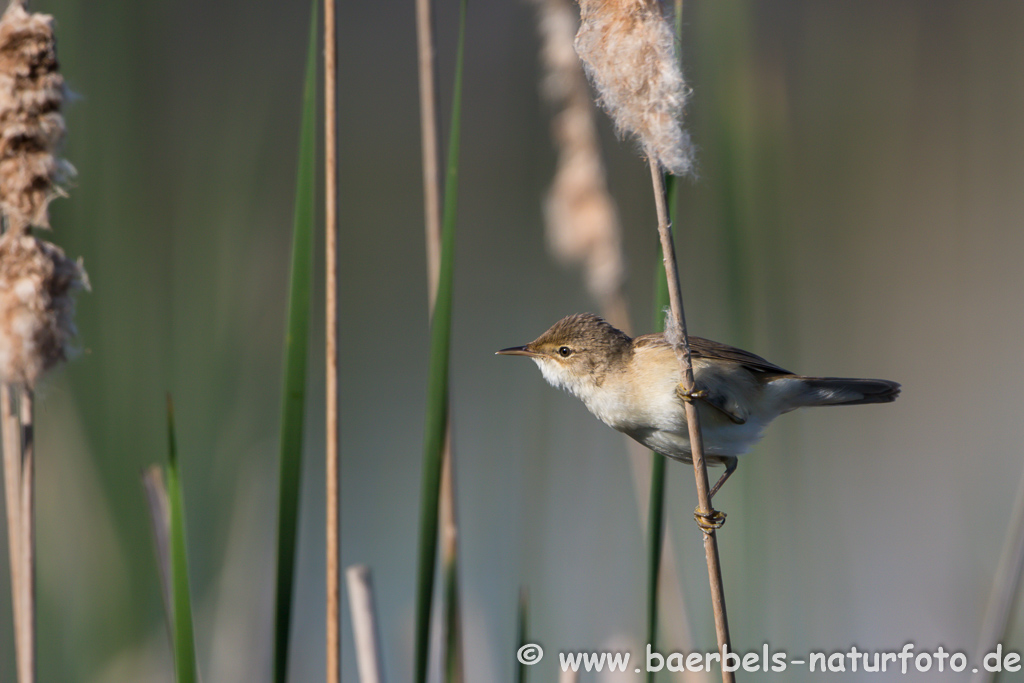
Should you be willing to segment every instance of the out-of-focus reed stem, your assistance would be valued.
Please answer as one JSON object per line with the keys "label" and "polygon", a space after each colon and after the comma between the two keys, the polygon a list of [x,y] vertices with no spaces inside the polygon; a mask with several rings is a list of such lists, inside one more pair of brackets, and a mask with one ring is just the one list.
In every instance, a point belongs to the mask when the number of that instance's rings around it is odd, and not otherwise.
{"label": "out-of-focus reed stem", "polygon": [[440,496],[440,529],[442,574],[444,582],[444,640],[445,656],[444,675],[447,683],[460,683],[463,679],[461,625],[459,591],[458,556],[458,531],[455,504],[455,484],[452,453],[450,408],[449,419],[446,427],[445,446],[443,457]]}
{"label": "out-of-focus reed stem", "polygon": [[[158,566],[169,634],[173,634],[172,614],[173,608],[173,600],[171,584],[170,535],[170,508],[164,471],[159,465],[152,465],[143,472],[142,480],[149,507],[151,528],[153,533]],[[173,635],[171,636],[171,644],[173,649]]]}
{"label": "out-of-focus reed stem", "polygon": [[415,0],[416,14],[420,103],[421,138],[425,217],[429,309],[432,315],[435,303],[440,269],[441,234],[439,137],[438,132],[436,79],[435,75],[432,13],[430,0]]}
{"label": "out-of-focus reed stem", "polygon": [[364,565],[354,565],[346,568],[346,577],[360,683],[383,683],[384,679],[381,653],[371,574],[370,569]]}
{"label": "out-of-focus reed stem", "polygon": [[335,0],[324,0],[324,89],[325,131],[325,266],[326,414],[326,458],[326,679],[327,683],[337,683],[340,679],[340,661],[339,611],[340,595],[338,521],[338,461],[339,439],[338,393],[337,320],[337,152]]}
{"label": "out-of-focus reed stem", "polygon": [[[981,661],[988,653],[992,652],[1005,636],[1009,625],[1012,608],[1016,604],[1024,568],[1024,471],[1022,473],[1001,555],[996,571],[978,642],[974,662]],[[983,667],[972,675],[972,683],[989,683],[997,677]]]}
{"label": "out-of-focus reed stem", "polygon": [[[682,370],[684,391],[693,392],[695,388],[692,361],[687,333],[673,239],[669,222],[662,173],[657,160],[651,157],[650,164],[658,221],[658,228],[663,254],[672,317],[666,328],[666,335],[677,342],[676,349]],[[718,646],[720,653],[726,646],[731,649],[720,563],[715,530],[707,526],[702,526]],[[686,400],[684,406],[688,427],[698,498],[698,514],[706,518],[714,514],[709,494],[710,488],[697,407],[693,400]],[[722,667],[722,678],[724,683],[730,683],[735,680],[733,674]]]}

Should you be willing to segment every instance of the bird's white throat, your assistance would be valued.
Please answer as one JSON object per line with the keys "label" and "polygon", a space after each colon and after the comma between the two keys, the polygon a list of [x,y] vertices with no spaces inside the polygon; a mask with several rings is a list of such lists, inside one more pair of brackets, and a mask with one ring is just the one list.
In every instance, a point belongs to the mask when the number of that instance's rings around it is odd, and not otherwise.
{"label": "bird's white throat", "polygon": [[566,390],[578,398],[585,399],[581,378],[573,373],[566,367],[554,360],[540,357],[532,358],[539,368],[545,380],[554,387]]}

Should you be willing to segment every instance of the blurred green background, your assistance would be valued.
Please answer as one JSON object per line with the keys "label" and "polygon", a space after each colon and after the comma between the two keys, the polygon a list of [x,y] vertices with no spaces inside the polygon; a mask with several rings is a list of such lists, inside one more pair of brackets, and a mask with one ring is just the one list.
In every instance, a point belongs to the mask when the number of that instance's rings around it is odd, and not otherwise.
{"label": "blurred green background", "polygon": [[[1024,423],[1019,414],[1024,328],[1024,4],[1000,2],[751,2],[695,0],[684,7],[684,67],[694,92],[687,124],[698,148],[699,180],[683,184],[679,249],[690,332],[746,347],[789,369],[809,374],[886,377],[904,383],[896,404],[803,412],[780,418],[715,502],[731,516],[719,539],[735,650],[864,650],[973,650],[1023,461]],[[70,198],[53,204],[54,239],[88,267],[94,291],[79,298],[80,357],[43,381],[38,404],[40,681],[170,681],[170,656],[139,472],[165,457],[163,395],[174,393],[187,513],[200,667],[207,682],[268,680],[273,592],[278,397],[302,68],[308,20],[307,3],[47,1],[32,7],[55,15],[62,69],[78,99],[68,107],[66,156],[80,171]],[[644,535],[625,443],[569,396],[549,388],[531,363],[491,355],[498,348],[527,342],[565,314],[594,308],[577,273],[563,270],[546,254],[540,204],[553,170],[547,110],[539,98],[534,7],[519,1],[471,3],[469,15],[452,376],[467,680],[511,681],[514,669],[516,595],[523,584],[531,591],[531,631],[550,657],[530,671],[534,681],[554,680],[558,650],[644,649]],[[339,6],[341,285],[342,565],[367,562],[373,569],[389,680],[409,681],[427,334],[413,3],[382,1]],[[322,354],[314,349],[292,665],[296,682],[323,679]],[[649,331],[656,239],[648,168],[600,117],[610,184],[623,218],[634,328]],[[668,503],[672,549],[697,646],[714,647],[703,551],[690,514],[696,501],[689,467],[669,464]],[[447,112],[454,48],[455,2],[437,7],[441,110]],[[0,567],[0,681],[14,681],[6,558]],[[343,597],[342,676],[357,680],[346,602]],[[1023,648],[1019,607],[1005,647]],[[660,649],[679,649],[668,630]],[[792,670],[786,680],[815,680]]]}

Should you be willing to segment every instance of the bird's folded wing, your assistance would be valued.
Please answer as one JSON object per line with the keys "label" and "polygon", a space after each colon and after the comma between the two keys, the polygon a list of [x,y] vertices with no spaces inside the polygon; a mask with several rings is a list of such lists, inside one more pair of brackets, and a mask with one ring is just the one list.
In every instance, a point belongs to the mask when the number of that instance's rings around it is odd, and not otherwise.
{"label": "bird's folded wing", "polygon": [[[745,424],[750,412],[744,407],[746,403],[736,395],[736,391],[743,392],[744,385],[757,385],[779,375],[791,375],[792,373],[754,354],[726,344],[690,335],[689,344],[695,367],[696,390],[704,392],[701,400],[722,413],[736,424]],[[634,347],[672,348],[662,333],[641,336],[634,340]],[[734,372],[746,373],[748,381],[737,382]],[[676,390],[680,400],[686,400],[681,384]],[[704,366],[699,372],[697,366]]]}
{"label": "bird's folded wing", "polygon": [[793,373],[778,366],[750,352],[722,343],[690,335],[689,342],[693,357],[705,358],[711,360],[722,360],[735,362],[756,373],[764,373],[772,375],[789,375]]}

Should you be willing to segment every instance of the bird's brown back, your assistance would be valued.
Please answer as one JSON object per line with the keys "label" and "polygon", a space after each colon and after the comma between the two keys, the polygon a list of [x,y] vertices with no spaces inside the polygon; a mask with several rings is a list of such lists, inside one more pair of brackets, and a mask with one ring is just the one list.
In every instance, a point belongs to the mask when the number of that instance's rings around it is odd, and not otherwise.
{"label": "bird's brown back", "polygon": [[[756,374],[768,376],[790,375],[794,374],[750,352],[722,343],[695,336],[688,336],[692,356],[712,361],[717,360],[733,362]],[[633,349],[658,346],[671,347],[662,332],[639,336],[633,339]]]}

